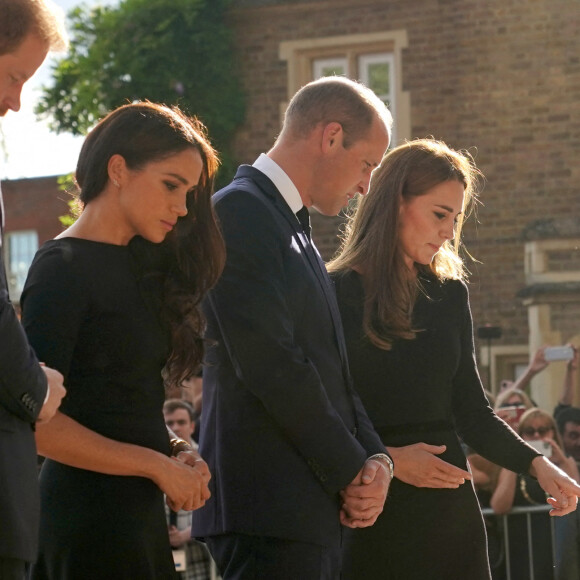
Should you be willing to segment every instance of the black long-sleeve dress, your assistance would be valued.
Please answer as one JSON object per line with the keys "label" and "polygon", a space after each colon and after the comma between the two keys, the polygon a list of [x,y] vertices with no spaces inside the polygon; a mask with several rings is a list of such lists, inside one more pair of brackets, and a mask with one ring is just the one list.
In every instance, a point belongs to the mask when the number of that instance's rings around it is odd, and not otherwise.
{"label": "black long-sleeve dress", "polygon": [[[459,438],[489,460],[518,472],[526,472],[537,453],[521,441],[492,411],[485,396],[475,363],[471,317],[466,286],[458,281],[440,282],[428,276],[421,277],[422,292],[418,295],[413,314],[414,328],[421,329],[414,340],[397,340],[389,352],[372,345],[362,330],[364,292],[360,275],[353,271],[333,275],[344,327],[350,367],[355,386],[376,429],[386,446],[400,447],[420,442],[448,446],[440,459],[467,470],[466,460]],[[356,580],[376,578],[399,580],[481,580],[490,578],[483,521],[472,483],[467,482],[456,489],[417,488],[394,478],[383,512],[373,527],[354,530],[344,529],[343,578]]]}
{"label": "black long-sleeve dress", "polygon": [[[161,287],[156,279],[144,276],[134,245],[121,246],[73,238],[48,241],[38,252],[32,265],[22,298],[24,327],[39,359],[64,374],[67,391],[60,410],[83,425],[109,438],[150,448],[169,456],[169,439],[162,413],[164,390],[161,371],[169,355],[169,333],[159,319]],[[162,492],[151,479],[108,475],[71,467],[47,458],[41,472],[41,512],[39,557],[32,574],[33,579],[70,580],[167,579],[176,577],[168,537]]]}

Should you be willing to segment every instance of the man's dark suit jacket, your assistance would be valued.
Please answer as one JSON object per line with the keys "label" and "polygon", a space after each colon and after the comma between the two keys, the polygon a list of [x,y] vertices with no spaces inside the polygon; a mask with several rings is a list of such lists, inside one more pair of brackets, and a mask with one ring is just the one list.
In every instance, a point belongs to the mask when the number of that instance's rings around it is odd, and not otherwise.
{"label": "man's dark suit jacket", "polygon": [[339,491],[353,480],[369,455],[385,451],[351,385],[340,318],[332,284],[317,253],[303,232],[299,222],[269,178],[253,167],[241,166],[232,184],[215,194],[215,206],[226,242],[227,262],[224,273],[205,303],[210,345],[204,366],[200,450],[212,473],[210,485],[212,496],[204,508],[194,512],[194,535],[209,536],[231,532],[284,538],[335,547],[340,540]]}
{"label": "man's dark suit jacket", "polygon": [[42,407],[47,389],[47,381],[27,340],[9,298],[4,264],[2,256],[2,200],[0,191],[0,557],[32,561],[36,558],[39,511],[39,500],[37,480],[37,459],[33,425]]}

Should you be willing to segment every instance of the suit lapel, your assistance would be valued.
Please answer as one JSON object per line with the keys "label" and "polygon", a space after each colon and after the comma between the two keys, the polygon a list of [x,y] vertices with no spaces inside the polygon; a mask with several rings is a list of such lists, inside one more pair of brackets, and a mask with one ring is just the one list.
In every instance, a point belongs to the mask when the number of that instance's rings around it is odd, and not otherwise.
{"label": "suit lapel", "polygon": [[261,172],[253,168],[241,166],[238,174],[244,169],[252,171],[243,177],[250,177],[258,185],[260,189],[271,201],[274,207],[284,218],[294,232],[294,236],[318,281],[326,299],[333,322],[337,344],[345,373],[349,377],[346,347],[340,314],[337,303],[334,288],[322,259],[316,248],[303,231],[299,221],[270,179]]}

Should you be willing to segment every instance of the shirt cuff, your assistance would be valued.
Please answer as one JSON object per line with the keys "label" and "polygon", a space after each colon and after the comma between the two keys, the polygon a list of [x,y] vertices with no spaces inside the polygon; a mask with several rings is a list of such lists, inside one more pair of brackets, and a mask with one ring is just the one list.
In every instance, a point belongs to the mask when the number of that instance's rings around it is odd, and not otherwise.
{"label": "shirt cuff", "polygon": [[43,405],[48,401],[50,393],[50,386],[47,380],[47,389],[46,394]]}

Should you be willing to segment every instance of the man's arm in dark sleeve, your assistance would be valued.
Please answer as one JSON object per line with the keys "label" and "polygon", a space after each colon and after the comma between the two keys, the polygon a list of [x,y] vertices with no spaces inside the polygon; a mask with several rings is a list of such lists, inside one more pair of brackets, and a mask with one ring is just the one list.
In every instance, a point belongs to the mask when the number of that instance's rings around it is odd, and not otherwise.
{"label": "man's arm in dark sleeve", "polygon": [[219,282],[210,294],[208,301],[216,317],[230,357],[241,381],[262,403],[270,416],[315,472],[323,471],[325,475],[324,487],[331,492],[336,492],[352,481],[363,465],[369,454],[349,431],[329,400],[316,369],[295,341],[292,317],[288,310],[280,233],[268,209],[252,196],[240,191],[220,200],[216,205],[227,246],[227,264]]}
{"label": "man's arm in dark sleeve", "polygon": [[1,288],[0,293],[0,405],[9,413],[14,415],[23,421],[31,423],[35,422],[44,402],[47,392],[47,379],[33,351],[28,342],[24,331],[8,298],[6,288]]}

